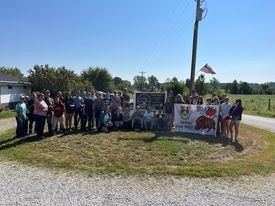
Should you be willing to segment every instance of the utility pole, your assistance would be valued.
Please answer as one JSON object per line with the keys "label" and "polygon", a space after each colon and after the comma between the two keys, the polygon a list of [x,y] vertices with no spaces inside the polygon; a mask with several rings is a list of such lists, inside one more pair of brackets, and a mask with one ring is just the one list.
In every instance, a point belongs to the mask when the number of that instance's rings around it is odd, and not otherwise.
{"label": "utility pole", "polygon": [[190,94],[193,88],[194,90],[195,69],[196,65],[196,59],[197,47],[198,31],[199,21],[203,20],[202,19],[202,14],[204,10],[201,7],[200,9],[201,4],[201,0],[194,0],[197,2],[196,9],[196,18],[194,26],[193,42],[192,55],[191,69],[190,82]]}
{"label": "utility pole", "polygon": [[141,92],[143,92],[144,83],[143,74],[145,73],[147,73],[142,70],[141,72],[138,72],[142,74],[142,85]]}

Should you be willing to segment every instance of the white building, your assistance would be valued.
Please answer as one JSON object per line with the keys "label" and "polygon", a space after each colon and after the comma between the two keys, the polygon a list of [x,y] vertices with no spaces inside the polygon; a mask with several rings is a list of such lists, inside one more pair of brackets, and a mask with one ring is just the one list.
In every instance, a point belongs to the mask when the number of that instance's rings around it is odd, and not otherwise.
{"label": "white building", "polygon": [[21,95],[28,95],[28,97],[31,93],[31,85],[29,82],[23,81],[18,80],[16,77],[11,76],[4,73],[0,72],[0,108],[7,107],[5,106],[14,107],[17,102],[18,102]]}

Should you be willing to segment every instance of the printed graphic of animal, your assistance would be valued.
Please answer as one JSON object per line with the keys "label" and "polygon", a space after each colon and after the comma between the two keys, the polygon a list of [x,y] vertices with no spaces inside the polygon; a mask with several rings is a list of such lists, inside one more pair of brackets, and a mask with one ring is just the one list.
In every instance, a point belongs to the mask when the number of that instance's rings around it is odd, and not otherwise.
{"label": "printed graphic of animal", "polygon": [[211,118],[206,117],[204,116],[200,116],[196,121],[196,125],[195,129],[198,130],[202,129],[203,130],[208,128],[208,131],[206,132],[208,132],[212,129],[216,130],[215,129],[215,121]]}

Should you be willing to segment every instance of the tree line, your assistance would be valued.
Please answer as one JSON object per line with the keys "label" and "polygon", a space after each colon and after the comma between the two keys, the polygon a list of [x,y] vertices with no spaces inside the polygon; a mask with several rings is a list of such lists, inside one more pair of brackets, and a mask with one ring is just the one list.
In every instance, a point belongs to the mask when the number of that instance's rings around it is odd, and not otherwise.
{"label": "tree line", "polygon": [[[133,77],[133,84],[128,80],[124,80],[119,77],[113,77],[106,68],[98,67],[90,67],[84,70],[78,75],[74,71],[63,66],[61,67],[52,67],[46,64],[47,65],[36,65],[32,68],[28,70],[28,75],[24,77],[20,69],[8,67],[0,67],[0,71],[16,77],[20,80],[26,80],[30,82],[34,91],[41,91],[44,89],[48,89],[52,91],[70,91],[75,89],[79,89],[83,91],[97,90],[102,91],[124,90],[126,88],[130,91],[136,90],[139,91],[168,91],[172,90],[175,94],[181,94],[186,95],[189,93],[190,81],[189,79],[182,81],[175,77],[166,79],[165,83],[160,83],[158,79],[153,75],[147,77],[139,75]],[[195,81],[195,85],[194,85],[196,92],[200,95],[205,95],[211,93],[216,93],[220,95],[224,93],[229,94],[275,94],[275,82],[259,84],[240,81],[235,80],[231,83],[220,83],[218,79],[214,77],[208,82],[205,82],[205,74],[200,74]]]}

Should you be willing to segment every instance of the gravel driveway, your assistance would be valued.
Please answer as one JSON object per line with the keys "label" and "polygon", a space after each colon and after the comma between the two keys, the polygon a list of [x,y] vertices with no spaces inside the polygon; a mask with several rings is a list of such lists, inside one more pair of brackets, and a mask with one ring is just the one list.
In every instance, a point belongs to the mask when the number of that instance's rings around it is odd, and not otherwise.
{"label": "gravel driveway", "polygon": [[[8,162],[0,159],[0,205],[38,205],[43,205],[47,206],[56,205],[62,205],[66,206],[73,205],[138,205],[171,205],[175,206],[190,205],[247,205],[251,206],[258,205],[275,205],[275,173],[265,177],[261,176],[245,176],[235,179],[230,179],[226,180],[222,179],[176,178],[171,177],[167,179],[146,177],[142,178],[132,177],[125,178],[119,177],[87,177],[81,174],[56,172],[45,169],[31,167],[12,162]],[[13,118],[4,121],[0,121],[1,131],[15,127],[15,121]]]}
{"label": "gravel driveway", "polygon": [[175,206],[190,205],[248,205],[252,206],[257,205],[275,205],[275,173],[266,177],[258,176],[246,176],[231,180],[217,179],[175,178],[159,179],[146,177],[142,178],[130,177],[131,178],[111,177],[93,177],[89,178],[79,174],[74,174],[55,172],[26,166],[22,166],[17,163],[1,161],[0,170],[0,205],[43,205],[47,206],[54,205],[121,205],[171,205]]}

